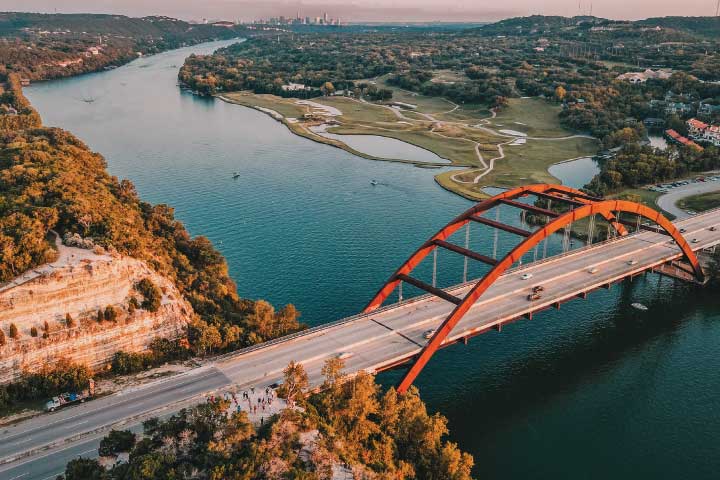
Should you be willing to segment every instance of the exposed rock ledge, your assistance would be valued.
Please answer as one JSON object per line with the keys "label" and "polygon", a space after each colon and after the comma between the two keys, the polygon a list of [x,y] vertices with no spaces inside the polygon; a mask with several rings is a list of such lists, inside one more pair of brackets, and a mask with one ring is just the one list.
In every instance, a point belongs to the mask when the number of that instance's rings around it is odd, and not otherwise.
{"label": "exposed rock ledge", "polygon": [[[87,250],[59,245],[59,260],[27,272],[6,285],[0,286],[0,328],[5,334],[7,344],[0,348],[0,383],[7,382],[18,376],[24,369],[33,370],[60,357],[66,357],[94,368],[101,368],[106,364],[113,353],[119,350],[134,352],[145,350],[154,337],[178,338],[194,314],[192,308],[171,281],[153,271],[145,262],[125,256],[100,254]],[[129,314],[128,303],[131,296],[141,298],[134,290],[135,283],[144,278],[148,278],[163,291],[163,296],[160,309],[153,313],[140,309]],[[115,321],[97,322],[98,309],[113,305],[118,315]],[[18,340],[9,337],[10,326],[14,322],[19,332]],[[69,313],[76,324],[69,329],[65,320]],[[47,338],[43,338],[43,327],[46,320],[50,327]],[[38,337],[31,337],[32,326],[37,329]]]}

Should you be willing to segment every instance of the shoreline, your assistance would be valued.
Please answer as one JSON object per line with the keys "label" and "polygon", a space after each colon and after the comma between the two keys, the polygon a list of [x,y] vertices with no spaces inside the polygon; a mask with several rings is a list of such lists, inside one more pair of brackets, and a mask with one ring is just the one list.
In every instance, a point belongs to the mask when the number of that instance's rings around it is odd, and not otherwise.
{"label": "shoreline", "polygon": [[292,128],[297,125],[287,121],[287,118],[270,110],[263,107],[248,105],[233,100],[221,94],[212,96],[226,103],[252,109],[262,113],[282,124],[292,133],[296,135],[318,143],[334,147],[345,151],[351,154],[368,160],[412,165],[419,168],[435,168],[452,167],[452,164],[445,164],[410,160],[379,157],[364,153],[356,150],[344,143],[340,141],[328,138],[309,132],[305,128],[299,127]]}

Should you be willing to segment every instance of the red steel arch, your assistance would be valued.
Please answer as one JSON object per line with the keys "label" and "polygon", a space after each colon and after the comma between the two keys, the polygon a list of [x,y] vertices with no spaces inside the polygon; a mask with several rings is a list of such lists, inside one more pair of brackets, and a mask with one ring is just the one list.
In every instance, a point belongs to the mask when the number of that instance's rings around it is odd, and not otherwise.
{"label": "red steel arch", "polygon": [[[628,233],[617,219],[616,213],[625,212],[637,215],[656,223],[675,241],[692,267],[697,279],[702,281],[704,274],[695,254],[675,226],[660,213],[643,205],[623,200],[601,200],[574,189],[558,185],[539,184],[516,188],[481,202],[454,219],[417,250],[393,275],[364,309],[364,313],[369,313],[381,306],[401,281],[412,283],[456,304],[455,309],[443,322],[425,346],[398,386],[398,391],[405,392],[459,321],[497,279],[526,253],[552,234],[580,219],[597,215],[603,216],[622,236]],[[471,258],[491,264],[492,268],[468,292],[464,298],[460,299],[409,277],[409,273],[431,252],[438,247],[448,248]],[[512,251],[499,261],[448,243],[447,238],[472,220],[526,237]],[[526,231],[484,218],[478,219],[478,215],[500,204],[506,204],[554,218],[550,222],[533,232]],[[513,201],[514,199],[531,195],[569,204],[574,208],[563,214]]]}

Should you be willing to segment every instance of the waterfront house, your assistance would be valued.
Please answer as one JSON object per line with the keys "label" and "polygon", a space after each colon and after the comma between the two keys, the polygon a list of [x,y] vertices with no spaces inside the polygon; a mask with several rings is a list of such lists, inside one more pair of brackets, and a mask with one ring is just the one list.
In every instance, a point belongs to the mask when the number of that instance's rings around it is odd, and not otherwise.
{"label": "waterfront house", "polygon": [[689,133],[689,137],[698,142],[710,144],[720,147],[720,126],[714,125],[710,125],[694,118],[687,121]]}

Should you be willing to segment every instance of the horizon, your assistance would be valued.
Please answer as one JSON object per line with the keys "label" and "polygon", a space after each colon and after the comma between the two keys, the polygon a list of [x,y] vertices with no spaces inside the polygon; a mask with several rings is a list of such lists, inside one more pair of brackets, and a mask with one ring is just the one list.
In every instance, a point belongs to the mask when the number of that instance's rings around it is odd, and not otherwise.
{"label": "horizon", "polygon": [[136,17],[158,15],[187,20],[229,20],[246,22],[262,18],[297,15],[315,17],[327,12],[330,17],[338,18],[347,23],[468,23],[491,22],[514,17],[537,15],[572,17],[582,15],[588,15],[615,20],[633,20],[669,16],[716,16],[717,0],[689,0],[680,4],[668,1],[642,0],[629,4],[621,0],[607,0],[600,6],[589,0],[547,0],[540,11],[527,0],[507,0],[500,9],[490,3],[467,0],[459,0],[451,7],[443,6],[439,8],[433,0],[378,0],[356,1],[349,3],[332,0],[275,0],[267,2],[240,0],[209,0],[201,6],[189,0],[98,0],[65,0],[60,8],[54,0],[6,0],[3,10],[21,12],[71,14],[75,13],[118,14]]}

